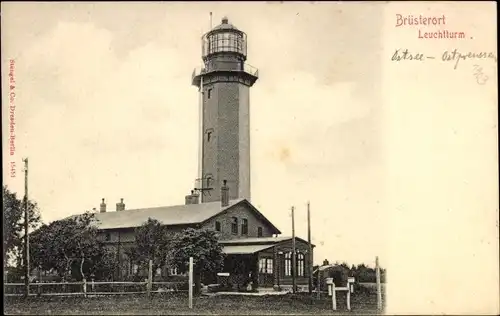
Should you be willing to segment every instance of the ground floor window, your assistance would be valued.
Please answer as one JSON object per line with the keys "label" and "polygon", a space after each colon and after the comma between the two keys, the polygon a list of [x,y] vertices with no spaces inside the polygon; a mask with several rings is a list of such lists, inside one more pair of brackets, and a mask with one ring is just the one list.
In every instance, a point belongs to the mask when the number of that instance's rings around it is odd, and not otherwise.
{"label": "ground floor window", "polygon": [[271,258],[261,258],[259,261],[259,273],[273,274],[273,259]]}
{"label": "ground floor window", "polygon": [[300,253],[298,253],[297,256],[297,275],[300,276],[304,276],[304,254]]}
{"label": "ground floor window", "polygon": [[291,276],[292,274],[292,261],[291,263],[292,254],[293,253],[289,252],[285,254],[284,269],[285,267],[285,276]]}
{"label": "ground floor window", "polygon": [[[305,276],[305,255],[302,253],[297,253],[296,256],[296,272],[297,276]],[[292,256],[293,256],[292,252],[287,252],[289,253],[285,253],[284,260],[284,272],[285,276],[292,276],[293,272],[292,267]]]}

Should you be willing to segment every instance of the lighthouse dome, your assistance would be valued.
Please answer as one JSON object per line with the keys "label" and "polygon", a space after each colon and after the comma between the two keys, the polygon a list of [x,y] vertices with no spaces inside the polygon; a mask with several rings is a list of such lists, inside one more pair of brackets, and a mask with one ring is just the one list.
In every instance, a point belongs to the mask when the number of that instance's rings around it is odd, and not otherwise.
{"label": "lighthouse dome", "polygon": [[234,25],[230,24],[227,17],[223,17],[220,24],[212,29],[214,30],[238,30]]}

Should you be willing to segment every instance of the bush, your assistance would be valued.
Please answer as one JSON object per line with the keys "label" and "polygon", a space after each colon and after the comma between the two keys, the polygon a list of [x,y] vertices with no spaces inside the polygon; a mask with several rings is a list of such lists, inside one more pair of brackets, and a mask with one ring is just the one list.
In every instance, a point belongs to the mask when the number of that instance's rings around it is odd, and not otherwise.
{"label": "bush", "polygon": [[349,275],[349,269],[342,266],[335,266],[329,269],[328,270],[328,277],[333,278],[333,282],[334,282],[336,287],[345,287],[347,284],[348,279]]}

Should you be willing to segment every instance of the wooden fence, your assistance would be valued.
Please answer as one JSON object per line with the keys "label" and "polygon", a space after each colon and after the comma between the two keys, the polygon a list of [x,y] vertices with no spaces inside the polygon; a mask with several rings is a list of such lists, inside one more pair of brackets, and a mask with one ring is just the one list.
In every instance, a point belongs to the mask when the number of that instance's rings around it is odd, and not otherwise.
{"label": "wooden fence", "polygon": [[[188,282],[149,282],[147,278],[144,282],[101,282],[92,280],[88,283],[85,279],[81,282],[42,282],[30,283],[30,296],[85,296],[108,295],[146,294],[151,295],[151,293],[186,292],[188,292]],[[4,296],[23,296],[25,292],[25,283],[4,283]]]}

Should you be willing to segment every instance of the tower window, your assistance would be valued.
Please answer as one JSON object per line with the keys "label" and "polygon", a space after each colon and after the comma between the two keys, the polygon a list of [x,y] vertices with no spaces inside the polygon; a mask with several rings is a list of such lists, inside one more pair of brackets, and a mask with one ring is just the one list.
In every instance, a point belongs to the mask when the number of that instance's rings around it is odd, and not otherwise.
{"label": "tower window", "polygon": [[212,94],[212,89],[208,89],[207,98],[210,99]]}
{"label": "tower window", "polygon": [[215,224],[215,230],[219,232],[221,231],[221,223],[218,221],[216,221]]}
{"label": "tower window", "polygon": [[257,231],[258,237],[262,237],[263,235],[263,231],[262,227],[258,227],[258,233]]}
{"label": "tower window", "polygon": [[238,219],[236,217],[232,217],[231,229],[231,233],[234,234],[238,234]]}
{"label": "tower window", "polygon": [[213,178],[212,174],[206,174],[201,184],[203,188],[208,189],[210,189],[213,182]]}
{"label": "tower window", "polygon": [[207,142],[211,142],[210,141],[212,137],[212,133],[213,135],[214,129],[212,128],[208,129],[205,132],[207,136]]}
{"label": "tower window", "polygon": [[242,235],[247,235],[248,233],[248,220],[246,219],[242,219],[241,232]]}

